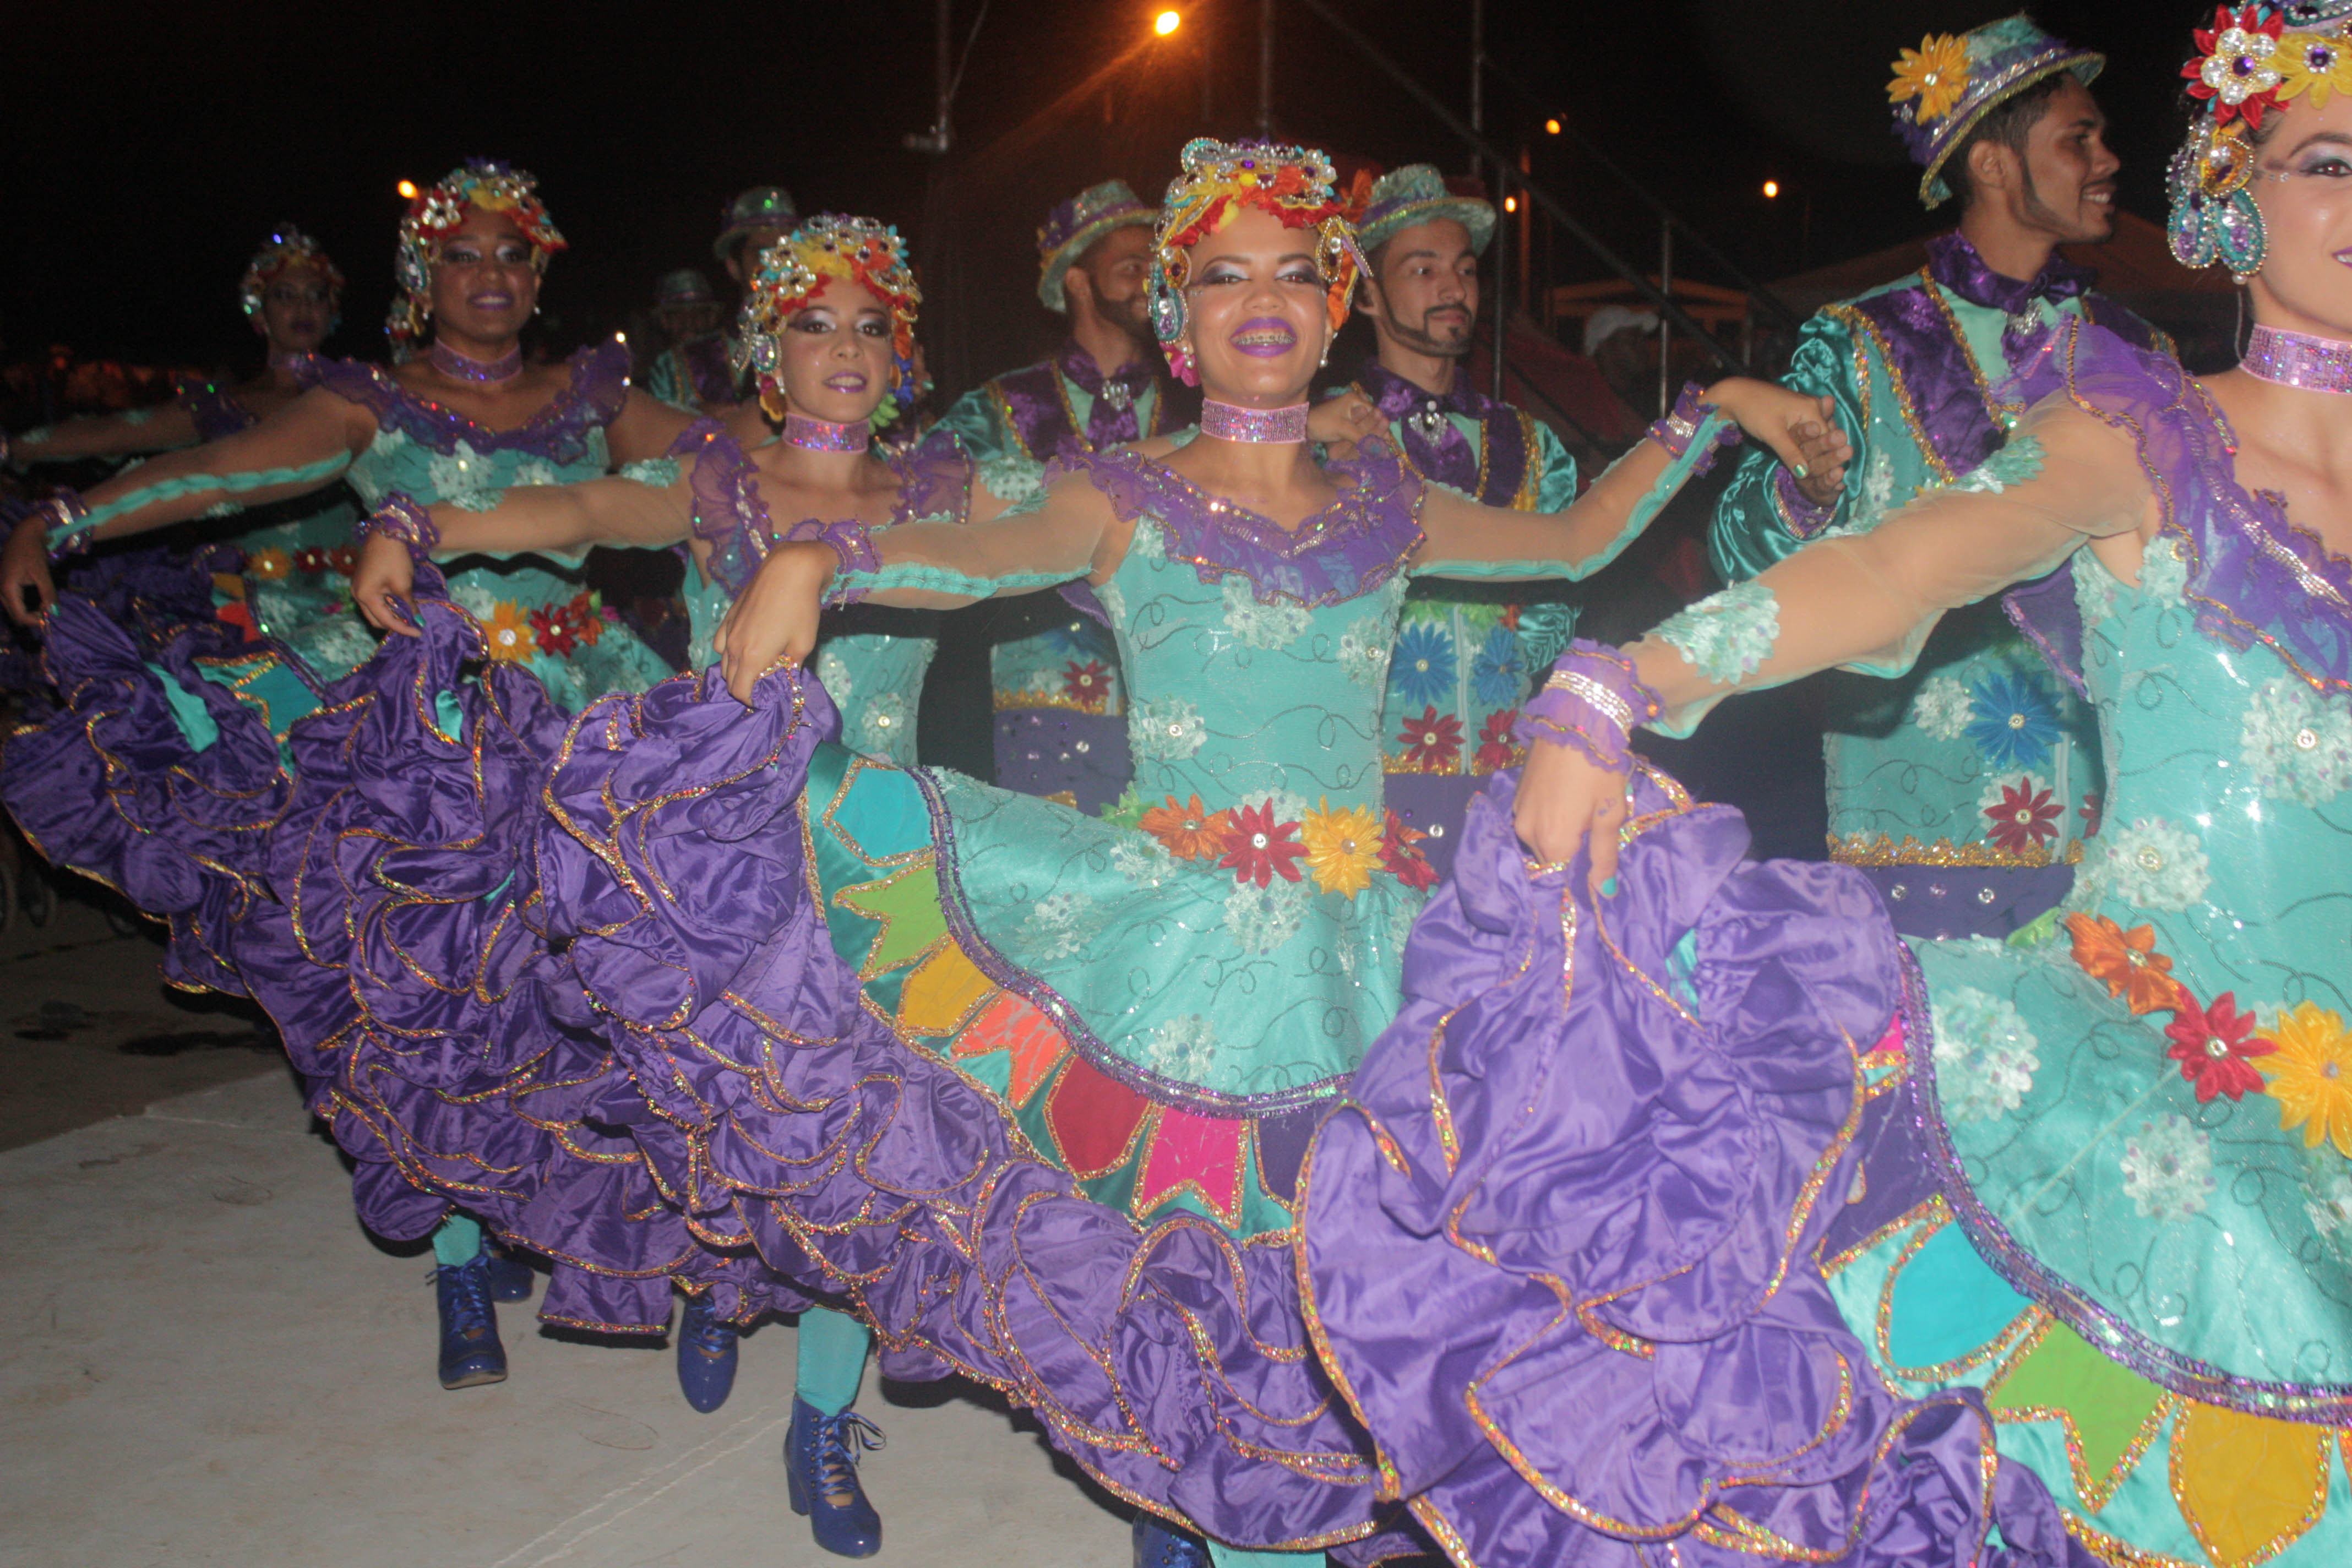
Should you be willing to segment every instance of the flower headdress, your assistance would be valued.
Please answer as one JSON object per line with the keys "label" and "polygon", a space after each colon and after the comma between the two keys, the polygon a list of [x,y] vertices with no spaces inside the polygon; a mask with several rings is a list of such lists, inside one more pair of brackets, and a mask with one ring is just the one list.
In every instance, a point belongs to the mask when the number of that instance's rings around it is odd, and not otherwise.
{"label": "flower headdress", "polygon": [[270,283],[289,268],[307,268],[321,273],[329,289],[331,315],[339,302],[345,281],[317,241],[289,224],[280,224],[251,259],[239,280],[238,296],[243,311],[248,319],[258,315]]}
{"label": "flower headdress", "polygon": [[386,326],[395,357],[404,359],[429,320],[432,269],[441,239],[463,224],[467,208],[507,213],[533,246],[532,265],[542,275],[551,254],[569,247],[538,195],[535,177],[496,160],[472,160],[414,198],[401,220],[395,262],[396,279],[403,295],[394,302]]}
{"label": "flower headdress", "polygon": [[915,327],[921,296],[896,228],[866,217],[824,213],[803,220],[792,232],[761,253],[740,314],[735,363],[739,374],[747,367],[757,372],[763,409],[781,420],[785,401],[775,374],[782,357],[780,336],[792,318],[814,300],[833,278],[854,282],[869,290],[890,314],[897,374],[894,392],[901,405],[911,405],[919,392],[914,369]]}
{"label": "flower headdress", "polygon": [[1181,153],[1181,172],[1168,189],[1155,230],[1150,298],[1151,324],[1176,376],[1188,384],[1197,384],[1197,372],[1181,342],[1188,321],[1183,291],[1189,280],[1186,249],[1220,227],[1239,207],[1251,206],[1273,215],[1287,227],[1314,230],[1318,269],[1327,286],[1327,312],[1334,332],[1347,319],[1350,292],[1362,263],[1358,243],[1335,187],[1336,172],[1328,155],[1317,149],[1249,142],[1231,144],[1202,137],[1188,142]]}
{"label": "flower headdress", "polygon": [[1948,162],[1992,110],[2008,99],[2062,70],[2071,72],[2087,87],[2105,64],[2104,55],[2073,47],[2044,32],[2021,14],[1960,34],[1924,37],[1918,49],[1902,49],[1893,65],[1887,97],[1895,110],[1895,129],[1923,172],[1918,193],[1923,204],[1932,210],[1953,194],[1942,174]]}
{"label": "flower headdress", "polygon": [[2337,90],[2352,95],[2352,0],[2294,0],[2217,9],[2212,26],[2193,31],[2198,54],[2182,68],[2189,96],[2202,107],[2168,171],[2170,248],[2182,264],[2198,268],[2220,260],[2242,283],[2260,269],[2266,246],[2261,216],[2251,189],[2255,162],[2254,142],[2263,116],[2306,94],[2317,108]]}

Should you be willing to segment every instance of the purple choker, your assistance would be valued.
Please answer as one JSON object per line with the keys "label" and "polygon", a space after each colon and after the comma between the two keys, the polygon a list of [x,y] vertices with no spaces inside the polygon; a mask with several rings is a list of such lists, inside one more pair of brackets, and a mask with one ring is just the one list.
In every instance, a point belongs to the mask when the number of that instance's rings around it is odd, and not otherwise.
{"label": "purple choker", "polygon": [[870,444],[871,420],[862,420],[847,424],[837,424],[787,411],[782,438],[791,446],[818,451],[856,453],[867,451]]}
{"label": "purple choker", "polygon": [[268,366],[273,370],[293,371],[308,355],[302,352],[271,350],[268,355]]}
{"label": "purple choker", "polygon": [[1309,405],[1305,404],[1272,410],[1253,409],[1204,398],[1200,423],[1202,435],[1236,442],[1255,444],[1300,443],[1307,439]]}
{"label": "purple choker", "polygon": [[2248,348],[2239,366],[2258,379],[2292,387],[2335,395],[2352,394],[2352,342],[2280,330],[2258,324],[2253,327]]}
{"label": "purple choker", "polygon": [[481,385],[498,384],[511,380],[520,374],[522,361],[519,344],[496,361],[487,363],[475,360],[446,345],[436,339],[431,350],[430,362],[436,370],[454,380]]}

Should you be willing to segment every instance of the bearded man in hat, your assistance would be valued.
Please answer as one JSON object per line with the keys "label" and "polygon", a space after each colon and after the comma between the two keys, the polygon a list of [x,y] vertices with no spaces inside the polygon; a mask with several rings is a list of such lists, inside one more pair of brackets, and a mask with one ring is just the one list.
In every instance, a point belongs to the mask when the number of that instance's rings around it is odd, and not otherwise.
{"label": "bearded man in hat", "polygon": [[[653,397],[692,413],[721,413],[741,402],[731,334],[725,330],[726,307],[699,270],[681,269],[666,275],[657,286],[656,315],[671,342],[647,370],[646,387]],[[712,247],[713,255],[740,292],[755,269],[759,253],[793,230],[799,219],[792,195],[782,186],[761,185],[739,193],[721,212],[721,230]]]}
{"label": "bearded man in hat", "polygon": [[[1924,489],[1955,482],[2003,446],[2024,408],[2001,385],[2057,315],[2082,315],[2140,345],[2172,350],[2168,338],[2090,288],[2095,274],[2059,253],[2060,245],[2101,243],[2113,234],[2117,160],[2104,143],[2105,119],[2088,89],[2105,59],[2048,35],[2020,15],[1902,51],[1889,90],[1896,130],[1923,170],[1918,196],[1929,210],[1958,195],[1959,226],[1929,241],[1922,270],[1821,311],[1805,325],[1784,384],[1823,397],[1852,453],[1843,466],[1808,473],[1752,447],[1717,506],[1709,541],[1716,569],[1729,582],[1744,581],[1830,529],[1864,532]],[[1844,673],[1824,677],[1831,858],[1860,867],[1876,882],[1899,931],[1917,936],[2003,935],[2056,906],[2100,817],[2098,737],[2089,711],[2009,625],[1996,602],[1946,616],[1910,671],[1892,680]]]}

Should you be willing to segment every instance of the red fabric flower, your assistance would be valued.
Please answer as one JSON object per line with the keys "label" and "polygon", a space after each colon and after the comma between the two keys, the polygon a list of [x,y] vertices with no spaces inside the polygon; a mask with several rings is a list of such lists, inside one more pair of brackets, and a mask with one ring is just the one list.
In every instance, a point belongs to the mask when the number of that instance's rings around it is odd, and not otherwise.
{"label": "red fabric flower", "polygon": [[346,577],[353,576],[360,554],[355,547],[346,544],[335,547],[327,553],[327,563],[334,571]]}
{"label": "red fabric flower", "polygon": [[1433,772],[1451,771],[1459,760],[1463,730],[1459,720],[1452,715],[1439,715],[1433,706],[1429,706],[1422,716],[1405,719],[1397,741],[1406,747],[1408,760],[1419,770]]}
{"label": "red fabric flower", "polygon": [[2084,821],[2083,837],[2087,839],[2097,836],[2103,824],[2104,813],[2104,795],[2098,791],[2084,794],[2078,814]]}
{"label": "red fabric flower", "polygon": [[1428,835],[1405,824],[1396,810],[1386,810],[1381,852],[1381,866],[1405,885],[1419,891],[1436,883],[1437,874],[1417,845]]}
{"label": "red fabric flower", "polygon": [[573,635],[583,646],[593,646],[600,640],[606,619],[615,618],[601,611],[595,597],[592,592],[582,592],[566,605],[567,617]]}
{"label": "red fabric flower", "polygon": [[313,546],[299,549],[294,552],[293,563],[297,569],[307,574],[317,574],[326,569],[328,553],[324,548]]}
{"label": "red fabric flower", "polygon": [[1268,886],[1273,874],[1295,883],[1302,879],[1297,861],[1306,854],[1305,846],[1295,839],[1300,825],[1297,822],[1275,823],[1272,802],[1255,807],[1241,807],[1232,811],[1231,821],[1223,835],[1224,854],[1218,864],[1235,872],[1236,882],[1250,882],[1261,888]]}
{"label": "red fabric flower", "polygon": [[2209,1007],[2200,1008],[2184,988],[2180,992],[2181,1005],[2164,1032],[2171,1042],[2166,1056],[2180,1064],[2182,1079],[2193,1084],[2200,1105],[2224,1094],[2234,1102],[2249,1092],[2263,1092],[2265,1079],[2251,1064],[2250,1058],[2275,1052],[2273,1041],[2252,1035],[2257,1020],[2235,1011],[2233,992],[2222,992]]}
{"label": "red fabric flower", "polygon": [[[2240,117],[2258,132],[2263,111],[2281,108],[2277,91],[2279,79],[2271,52],[2261,48],[2259,37],[2276,41],[2284,33],[2284,14],[2274,14],[2265,21],[2253,5],[2234,14],[2226,6],[2217,8],[2212,27],[2192,32],[2199,55],[2182,67],[2180,74],[2190,82],[2186,90],[2192,98],[2212,100],[2217,126]],[[2254,48],[2246,47],[2248,38],[2257,39]]]}
{"label": "red fabric flower", "polygon": [[1099,710],[1107,700],[1108,693],[1108,671],[1102,663],[1091,660],[1082,664],[1073,660],[1066,665],[1063,676],[1065,696],[1090,710]]}
{"label": "red fabric flower", "polygon": [[576,639],[569,618],[562,606],[548,606],[530,612],[530,622],[539,648],[556,658],[567,657],[576,647]]}
{"label": "red fabric flower", "polygon": [[1990,836],[2003,851],[2021,854],[2055,838],[2062,807],[2054,802],[2050,790],[2034,790],[2029,781],[2021,781],[2017,785],[2001,784],[2000,804],[1983,808]]}
{"label": "red fabric flower", "polygon": [[1512,729],[1518,716],[1517,708],[1490,714],[1482,726],[1475,759],[1475,768],[1481,773],[1493,773],[1517,765],[1522,759],[1520,749],[1512,734]]}

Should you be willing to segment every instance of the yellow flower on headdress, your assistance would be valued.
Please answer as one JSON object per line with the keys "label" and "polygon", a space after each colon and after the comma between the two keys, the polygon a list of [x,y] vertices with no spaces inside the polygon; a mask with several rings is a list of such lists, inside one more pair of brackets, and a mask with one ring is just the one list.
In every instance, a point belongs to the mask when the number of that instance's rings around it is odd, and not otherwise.
{"label": "yellow flower on headdress", "polygon": [[2277,94],[2282,100],[2294,99],[2308,91],[2313,108],[2324,108],[2333,91],[2352,96],[2352,47],[2340,37],[2307,33],[2289,33],[2281,37],[2270,59],[2280,78]]}
{"label": "yellow flower on headdress", "polygon": [[526,613],[515,602],[500,601],[495,603],[490,619],[483,627],[489,656],[494,661],[517,662],[530,658],[537,649],[537,639]]}
{"label": "yellow flower on headdress", "polygon": [[2275,1026],[2256,1037],[2271,1040],[2277,1048],[2269,1056],[2254,1058],[2253,1064],[2268,1081],[2267,1092],[2281,1103],[2281,1130],[2303,1129],[2305,1147],[2315,1147],[2325,1139],[2341,1154],[2352,1159],[2352,1034],[2347,1034],[2341,1016],[2307,1000],[2280,1013]]}
{"label": "yellow flower on headdress", "polygon": [[1318,809],[1305,813],[1300,837],[1307,849],[1306,864],[1318,888],[1352,897],[1370,887],[1371,872],[1379,868],[1383,839],[1382,823],[1369,807],[1360,805],[1333,810],[1325,796]]}
{"label": "yellow flower on headdress", "polygon": [[1894,78],[1888,88],[1890,103],[1898,104],[1916,99],[1916,121],[1922,125],[1944,119],[1958,104],[1967,89],[1969,73],[1967,55],[1962,40],[1952,35],[1925,37],[1918,50],[1903,49],[1894,66]]}

